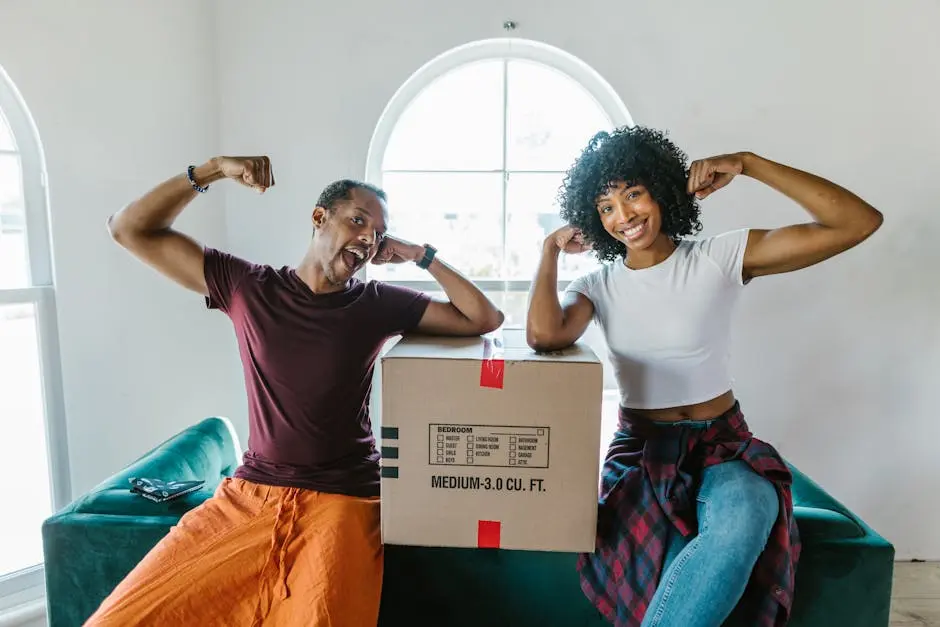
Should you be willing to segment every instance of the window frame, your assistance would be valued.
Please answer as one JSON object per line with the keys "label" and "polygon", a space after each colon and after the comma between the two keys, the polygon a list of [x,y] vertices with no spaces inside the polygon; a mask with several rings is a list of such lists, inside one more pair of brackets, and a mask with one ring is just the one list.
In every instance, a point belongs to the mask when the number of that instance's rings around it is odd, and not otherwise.
{"label": "window frame", "polygon": [[[6,72],[0,66],[0,108],[13,136],[15,151],[0,150],[4,154],[14,154],[19,157],[22,177],[27,255],[27,287],[8,289],[0,288],[0,305],[31,304],[34,308],[37,332],[46,446],[46,457],[49,470],[51,502],[54,512],[71,502],[71,488],[58,329],[45,157],[36,126],[21,95]],[[10,573],[0,573],[0,610],[9,599],[18,603],[41,597],[43,593],[44,563]]]}
{"label": "window frame", "polygon": [[[541,42],[516,38],[499,38],[472,42],[447,51],[422,66],[402,84],[387,104],[377,123],[371,139],[366,163],[365,180],[381,187],[383,179],[382,164],[389,141],[400,117],[416,97],[437,79],[449,72],[474,62],[500,60],[505,64],[514,60],[537,62],[561,73],[578,84],[590,94],[616,127],[635,125],[623,102],[609,83],[597,72],[583,61],[568,52]],[[532,280],[474,279],[474,283],[485,292],[516,292],[529,291]],[[389,283],[428,292],[440,290],[435,281],[407,280],[389,280]],[[564,291],[570,280],[558,280],[558,292]],[[506,75],[504,67],[504,116],[506,109]],[[362,279],[366,278],[368,270],[363,268]],[[442,170],[450,173],[458,170]],[[493,173],[505,172],[501,169]]]}

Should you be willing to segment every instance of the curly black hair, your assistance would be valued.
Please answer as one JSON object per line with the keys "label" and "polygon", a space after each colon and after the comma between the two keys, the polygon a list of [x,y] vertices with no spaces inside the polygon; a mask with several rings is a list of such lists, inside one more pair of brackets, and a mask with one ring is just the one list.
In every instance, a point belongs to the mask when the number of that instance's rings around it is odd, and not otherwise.
{"label": "curly black hair", "polygon": [[659,130],[638,126],[620,128],[596,133],[574,164],[567,172],[558,195],[561,217],[568,224],[580,230],[600,261],[612,261],[627,254],[626,246],[609,235],[603,227],[594,202],[613,182],[623,182],[629,185],[644,185],[660,208],[662,215],[662,232],[677,242],[684,236],[696,233],[702,229],[699,206],[693,194],[687,193],[688,157]]}

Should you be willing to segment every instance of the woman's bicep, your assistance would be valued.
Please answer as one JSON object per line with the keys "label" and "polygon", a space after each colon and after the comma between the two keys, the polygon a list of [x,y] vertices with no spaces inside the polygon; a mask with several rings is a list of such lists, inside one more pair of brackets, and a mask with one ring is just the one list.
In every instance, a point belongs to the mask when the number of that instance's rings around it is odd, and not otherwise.
{"label": "woman's bicep", "polygon": [[567,291],[561,301],[563,316],[562,330],[558,339],[563,346],[558,348],[569,346],[574,343],[583,335],[594,316],[594,304],[585,295],[579,292]]}

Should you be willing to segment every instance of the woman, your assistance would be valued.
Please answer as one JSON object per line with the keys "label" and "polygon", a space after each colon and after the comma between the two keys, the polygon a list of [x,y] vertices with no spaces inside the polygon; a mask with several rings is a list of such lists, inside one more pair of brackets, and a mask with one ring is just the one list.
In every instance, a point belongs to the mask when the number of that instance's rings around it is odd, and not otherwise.
{"label": "woman", "polygon": [[[882,214],[854,194],[826,180],[749,153],[728,154],[693,162],[687,170],[687,157],[659,131],[634,126],[597,134],[568,172],[560,194],[561,216],[569,224],[547,238],[531,296],[527,328],[529,345],[538,350],[554,350],[573,344],[595,318],[604,333],[621,392],[620,422],[606,458],[600,488],[597,550],[578,561],[583,591],[607,619],[619,626],[719,626],[732,614],[745,625],[780,626],[788,621],[800,545],[792,515],[791,476],[775,449],[750,435],[731,386],[729,347],[732,310],[743,287],[757,277],[797,270],[821,262],[862,242],[881,226]],[[799,203],[813,221],[771,230],[743,229],[700,240],[685,238],[701,230],[698,202],[730,183],[737,174],[754,178]],[[558,253],[580,253],[592,249],[608,265],[571,283],[561,304],[556,291]]]}

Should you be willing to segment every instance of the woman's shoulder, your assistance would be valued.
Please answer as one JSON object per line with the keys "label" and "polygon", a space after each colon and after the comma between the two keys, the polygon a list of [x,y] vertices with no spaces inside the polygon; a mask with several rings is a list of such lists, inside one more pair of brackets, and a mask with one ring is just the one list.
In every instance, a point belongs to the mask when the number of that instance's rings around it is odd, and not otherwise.
{"label": "woman's shoulder", "polygon": [[738,228],[740,229],[727,230],[707,237],[683,240],[683,244],[688,256],[700,255],[705,258],[723,273],[736,282],[743,284],[740,278],[748,240],[749,228]]}

